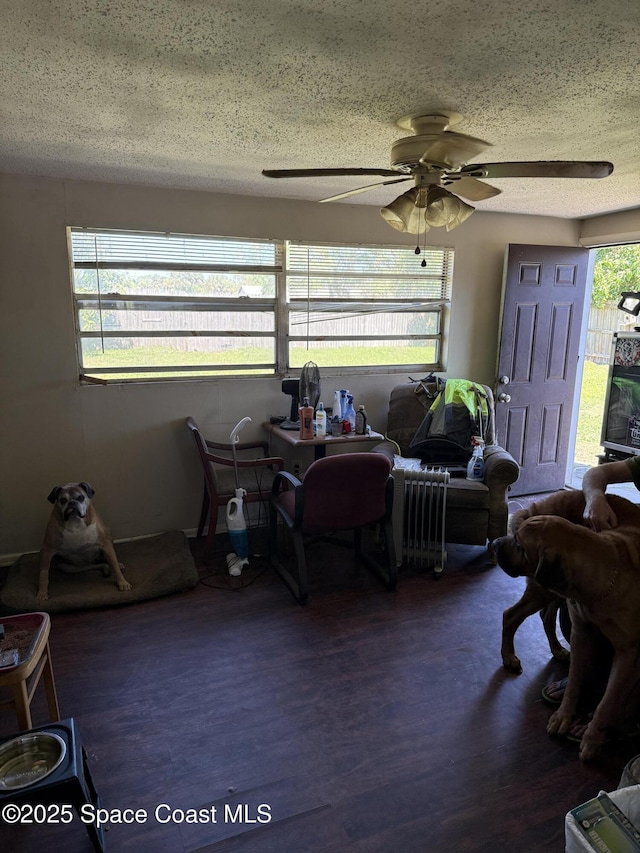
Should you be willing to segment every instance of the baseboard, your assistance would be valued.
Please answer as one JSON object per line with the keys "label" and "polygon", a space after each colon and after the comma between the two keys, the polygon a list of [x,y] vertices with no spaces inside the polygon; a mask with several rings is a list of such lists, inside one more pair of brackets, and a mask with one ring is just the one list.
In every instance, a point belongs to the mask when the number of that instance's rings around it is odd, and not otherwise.
{"label": "baseboard", "polygon": [[[38,551],[32,551],[30,552],[21,552],[13,554],[0,554],[0,568],[4,568],[9,567],[25,554],[31,554],[38,553]],[[154,533],[150,533],[126,538],[115,539],[113,543],[117,545],[120,543],[131,542],[157,535],[164,531],[158,531]],[[194,538],[197,534],[197,528],[191,528],[182,531],[187,538]]]}
{"label": "baseboard", "polygon": [[[16,553],[14,554],[8,554],[0,555],[0,568],[5,568],[11,566],[18,559],[24,554],[20,553]],[[30,554],[35,552],[25,552]]]}
{"label": "baseboard", "polygon": [[[32,551],[30,552],[22,552],[11,554],[0,554],[0,568],[8,568],[26,553],[32,554],[38,551]],[[131,537],[113,540],[115,544],[130,542],[160,534],[158,532]],[[197,535],[197,528],[190,528],[182,531],[187,538],[195,538]],[[225,533],[227,528],[225,523],[217,524],[216,535]]]}

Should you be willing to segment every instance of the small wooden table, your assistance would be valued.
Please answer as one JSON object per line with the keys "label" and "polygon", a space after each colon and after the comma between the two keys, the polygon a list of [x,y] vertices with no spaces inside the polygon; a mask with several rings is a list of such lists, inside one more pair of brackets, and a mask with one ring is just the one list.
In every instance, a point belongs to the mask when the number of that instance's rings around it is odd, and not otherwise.
{"label": "small wooden table", "polygon": [[5,639],[2,644],[3,648],[17,647],[19,654],[17,665],[0,668],[0,687],[10,687],[13,692],[13,699],[0,701],[0,706],[10,706],[15,708],[20,730],[32,729],[32,722],[30,706],[36,688],[43,675],[50,720],[54,722],[60,719],[49,646],[50,618],[46,612],[36,612],[14,616],[0,617],[0,621],[5,627]]}
{"label": "small wooden table", "polygon": [[382,434],[372,431],[368,434],[362,435],[351,433],[338,436],[328,435],[324,437],[309,439],[301,439],[297,430],[283,430],[279,425],[268,422],[264,422],[262,426],[270,435],[283,441],[294,447],[314,447],[314,459],[319,459],[325,457],[328,446],[336,445],[355,444],[361,442],[372,442],[379,443],[385,439]]}

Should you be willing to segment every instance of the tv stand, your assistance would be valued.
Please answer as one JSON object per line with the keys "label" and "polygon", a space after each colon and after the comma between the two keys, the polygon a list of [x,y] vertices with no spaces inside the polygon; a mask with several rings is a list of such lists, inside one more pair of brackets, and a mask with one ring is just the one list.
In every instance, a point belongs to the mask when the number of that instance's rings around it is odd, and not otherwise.
{"label": "tv stand", "polygon": [[635,453],[616,450],[604,449],[604,452],[597,456],[598,464],[604,464],[610,462],[623,461],[636,455]]}

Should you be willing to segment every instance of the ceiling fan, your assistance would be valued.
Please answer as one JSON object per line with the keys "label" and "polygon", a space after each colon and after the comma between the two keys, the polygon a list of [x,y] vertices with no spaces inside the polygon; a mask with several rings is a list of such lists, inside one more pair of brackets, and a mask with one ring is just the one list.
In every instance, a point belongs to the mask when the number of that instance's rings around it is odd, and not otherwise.
{"label": "ceiling fan", "polygon": [[[523,178],[604,178],[613,172],[613,164],[605,161],[538,161],[526,162],[468,163],[492,144],[448,129],[462,120],[462,116],[456,112],[438,110],[425,114],[405,117],[396,122],[401,129],[411,131],[413,135],[400,138],[391,147],[391,169],[361,168],[335,168],[263,170],[262,175],[271,178],[286,178],[374,175],[386,178],[381,181],[325,198],[320,202],[332,202],[384,186],[410,181],[414,181],[414,187],[380,210],[383,217],[396,230],[418,234],[432,227],[445,226],[449,231],[470,216],[474,208],[457,197],[481,202],[502,192],[482,179]],[[457,195],[447,190],[452,185]]]}

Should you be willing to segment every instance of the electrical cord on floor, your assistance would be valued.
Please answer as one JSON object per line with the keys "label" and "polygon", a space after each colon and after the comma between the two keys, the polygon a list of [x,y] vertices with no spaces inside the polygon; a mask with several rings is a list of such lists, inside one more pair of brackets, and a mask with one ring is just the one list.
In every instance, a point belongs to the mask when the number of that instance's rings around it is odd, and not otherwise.
{"label": "electrical cord on floor", "polygon": [[[215,589],[238,592],[252,585],[263,575],[264,575],[269,567],[267,562],[262,568],[254,569],[251,564],[251,560],[262,560],[264,555],[258,554],[252,554],[249,558],[250,562],[249,566],[245,566],[241,575],[236,577],[229,575],[226,560],[223,567],[218,570],[215,570],[204,576],[199,579],[199,583],[210,588]],[[219,578],[218,584],[209,581],[213,578]]]}

